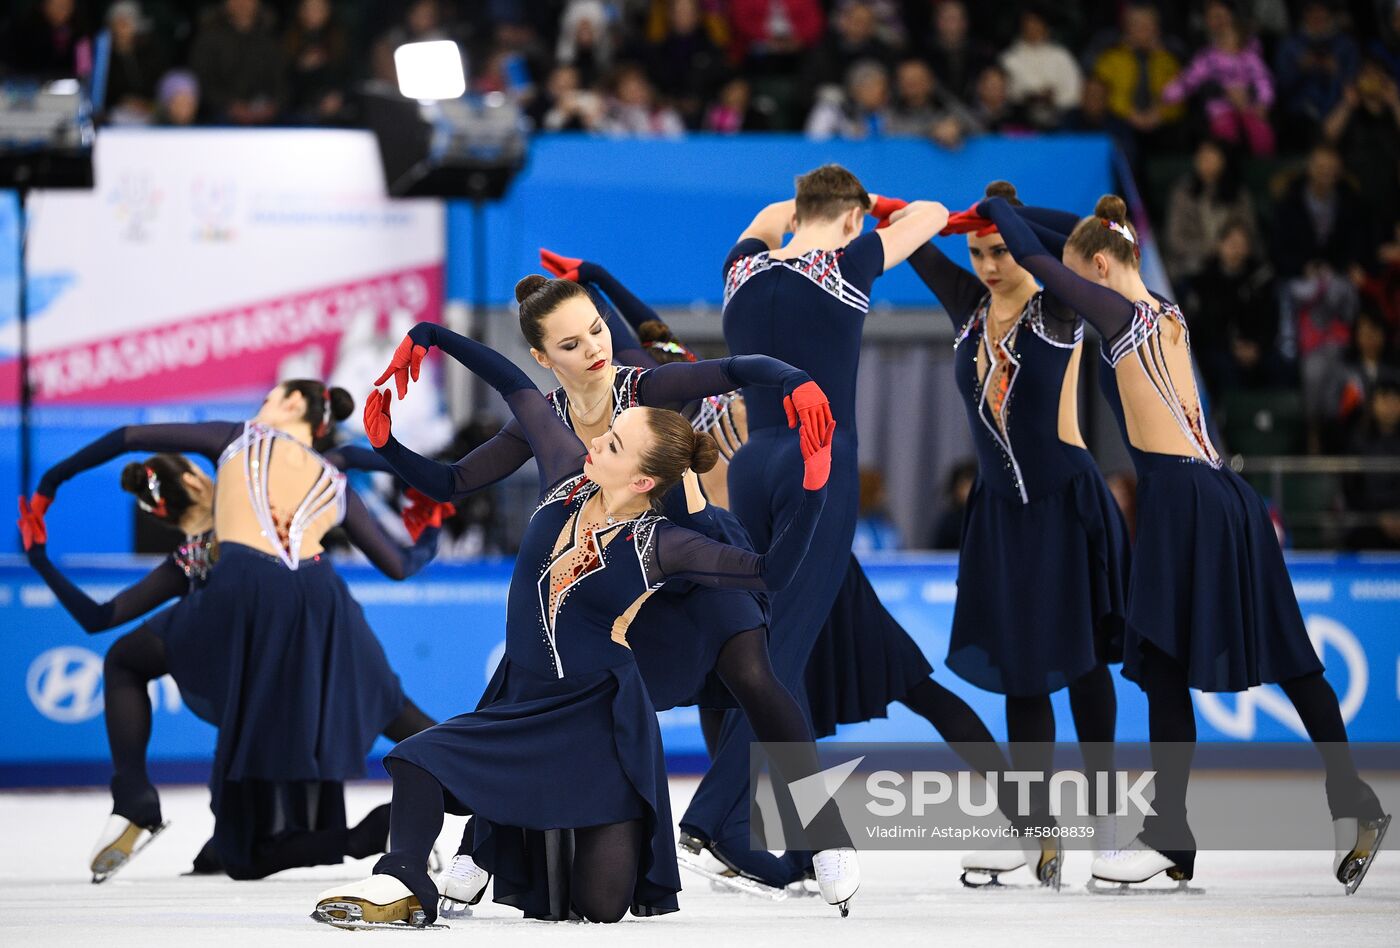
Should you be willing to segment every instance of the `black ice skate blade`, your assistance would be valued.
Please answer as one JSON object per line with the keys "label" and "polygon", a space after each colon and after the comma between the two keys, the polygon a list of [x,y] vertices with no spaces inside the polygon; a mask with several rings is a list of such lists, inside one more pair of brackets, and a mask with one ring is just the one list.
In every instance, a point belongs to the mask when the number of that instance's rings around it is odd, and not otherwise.
{"label": "black ice skate blade", "polygon": [[733,875],[718,873],[699,863],[692,854],[682,848],[677,853],[677,861],[680,866],[730,890],[776,902],[786,900],[790,894],[786,888],[778,888],[738,874]]}
{"label": "black ice skate blade", "polygon": [[[959,880],[964,887],[972,890],[992,892],[1027,891],[1050,889],[1059,892],[1060,886],[1056,883],[1048,881],[1034,884],[1016,883],[1007,884],[999,881],[1000,871],[994,873],[986,870],[968,869],[961,873]],[[978,881],[968,876],[988,876],[984,881]]]}
{"label": "black ice skate blade", "polygon": [[1387,814],[1381,820],[1376,840],[1369,856],[1362,864],[1357,874],[1350,882],[1346,883],[1346,895],[1350,896],[1359,888],[1380,850],[1392,819],[1391,815]]}
{"label": "black ice skate blade", "polygon": [[165,821],[156,827],[147,831],[151,834],[146,840],[136,847],[126,856],[114,864],[109,864],[102,871],[93,871],[92,878],[92,884],[101,884],[110,879],[128,865],[156,839],[170,825],[170,821]]}
{"label": "black ice skate blade", "polygon": [[1094,895],[1200,895],[1205,893],[1206,889],[1191,886],[1186,879],[1178,880],[1175,886],[1170,887],[1156,886],[1146,886],[1141,883],[1120,882],[1115,880],[1104,880],[1093,877],[1086,883],[1086,889]]}
{"label": "black ice skate blade", "polygon": [[450,929],[449,925],[438,923],[415,925],[405,921],[383,922],[375,922],[356,919],[334,919],[314,909],[309,918],[315,921],[336,928],[349,931],[389,930],[396,931],[408,931],[442,929]]}

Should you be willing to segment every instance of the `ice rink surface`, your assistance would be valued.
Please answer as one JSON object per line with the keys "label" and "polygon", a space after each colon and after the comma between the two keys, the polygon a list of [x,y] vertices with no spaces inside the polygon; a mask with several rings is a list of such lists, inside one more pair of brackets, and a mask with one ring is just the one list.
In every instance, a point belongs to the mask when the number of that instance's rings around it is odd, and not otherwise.
{"label": "ice rink surface", "polygon": [[[863,853],[863,883],[846,920],[817,898],[792,898],[776,903],[748,896],[712,892],[707,881],[682,872],[681,912],[659,918],[626,920],[614,926],[526,921],[513,910],[483,900],[474,917],[450,922],[450,930],[346,932],[313,923],[308,916],[318,892],[336,880],[363,878],[373,860],[288,872],[258,883],[181,876],[213,828],[206,789],[180,787],[163,791],[164,813],[172,826],[122,874],[102,886],[91,885],[85,867],[88,853],[111,807],[106,792],[0,793],[0,944],[9,948],[62,945],[102,948],[227,945],[243,948],[403,941],[500,946],[593,945],[675,948],[847,945],[856,948],[903,946],[1173,945],[1180,946],[1259,944],[1323,946],[1400,945],[1400,841],[1393,833],[1358,894],[1348,898],[1330,875],[1330,853],[1201,853],[1195,882],[1205,894],[1101,896],[1085,892],[1090,853],[1068,852],[1062,892],[1033,889],[978,892],[958,885],[958,852]],[[349,787],[346,805],[352,821],[388,798],[388,783],[366,783]],[[680,814],[696,783],[692,778],[672,782],[674,812]],[[442,838],[443,852],[454,852],[462,821],[449,818]],[[1031,879],[1024,869],[1005,881]]]}

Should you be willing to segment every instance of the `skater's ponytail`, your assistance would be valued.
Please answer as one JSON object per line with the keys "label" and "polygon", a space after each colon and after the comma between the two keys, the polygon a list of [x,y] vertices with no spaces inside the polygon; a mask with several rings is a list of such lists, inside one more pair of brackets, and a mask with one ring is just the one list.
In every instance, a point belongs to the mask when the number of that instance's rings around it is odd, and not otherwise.
{"label": "skater's ponytail", "polygon": [[182,519],[194,502],[183,480],[183,474],[196,472],[193,465],[180,454],[157,454],[141,462],[133,462],[126,465],[121,473],[121,488],[134,495],[140,508],[170,528],[179,530]]}
{"label": "skater's ponytail", "polygon": [[652,437],[652,444],[642,455],[640,467],[643,474],[653,478],[655,485],[648,495],[654,506],[680,480],[687,469],[701,475],[712,469],[718,461],[718,446],[709,434],[695,431],[687,420],[677,412],[664,409],[644,408],[647,414],[647,424]]}
{"label": "skater's ponytail", "polygon": [[550,279],[538,274],[530,274],[518,281],[515,287],[515,295],[519,308],[519,321],[522,335],[534,350],[544,351],[544,320],[567,300],[577,297],[588,297],[588,290],[581,284],[573,280]]}
{"label": "skater's ponytail", "polygon": [[661,320],[653,319],[641,323],[637,328],[637,333],[643,348],[659,363],[665,364],[675,362],[697,362],[697,356],[676,338],[667,324]]}
{"label": "skater's ponytail", "polygon": [[1108,194],[1100,198],[1096,205],[1093,216],[1082,219],[1075,228],[1066,242],[1066,249],[1072,250],[1084,260],[1092,260],[1096,254],[1101,253],[1121,263],[1137,268],[1140,261],[1140,248],[1136,231],[1129,220],[1126,202],[1117,195]]}

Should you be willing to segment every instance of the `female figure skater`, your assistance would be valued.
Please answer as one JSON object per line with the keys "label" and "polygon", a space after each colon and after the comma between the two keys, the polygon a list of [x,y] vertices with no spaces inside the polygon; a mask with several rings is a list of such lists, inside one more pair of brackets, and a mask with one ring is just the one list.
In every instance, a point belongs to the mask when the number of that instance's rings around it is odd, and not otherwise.
{"label": "female figure skater", "polygon": [[[667,522],[652,509],[688,468],[706,470],[714,462],[715,446],[674,412],[638,407],[628,409],[586,449],[520,369],[489,348],[429,324],[419,324],[401,347],[390,370],[402,391],[429,346],[437,345],[502,393],[530,444],[540,473],[541,498],[523,537],[510,590],[506,653],[476,712],[457,717],[400,744],[385,762],[395,782],[390,851],[367,881],[328,889],[318,900],[316,915],[331,924],[399,922],[432,924],[438,892],[422,868],[446,809],[473,813],[474,861],[496,877],[495,899],[537,917],[564,918],[572,911],[591,921],[617,921],[629,909],[640,916],[675,911],[678,890],[664,766],[654,713],[626,641],[627,620],[645,598],[670,577],[689,578],[707,585],[754,589],[780,588],[798,571],[823,501],[833,427],[819,392],[810,392],[801,437],[805,495],[766,555],[722,545]],[[371,399],[366,428],[410,481],[431,482],[435,466],[389,439],[388,397]],[[526,312],[579,289],[573,284],[527,276],[515,292]],[[558,831],[553,857],[530,862],[546,831]],[[566,759],[575,775],[567,784],[541,777]]]}
{"label": "female figure skater", "polygon": [[1309,640],[1266,506],[1248,484],[1222,462],[1205,429],[1184,318],[1179,308],[1147,290],[1139,270],[1139,245],[1122,199],[1108,194],[1073,230],[1064,249],[1064,264],[1050,255],[1032,230],[1004,199],[995,197],[978,204],[977,214],[996,226],[1012,255],[1051,293],[1083,315],[1104,337],[1104,358],[1113,371],[1103,373],[1105,391],[1138,470],[1138,523],[1126,618],[1123,673],[1147,691],[1156,776],[1155,812],[1129,850],[1093,861],[1095,879],[1125,884],[1142,882],[1164,871],[1184,885],[1194,874],[1195,842],[1187,824],[1185,800],[1189,770],[1161,742],[1194,743],[1197,732],[1189,688],[1215,692],[1241,691],[1264,682],[1277,682],[1288,696],[1325,761],[1327,798],[1337,837],[1336,877],[1353,892],[1375,855],[1390,818],[1355,769],[1336,697]]}
{"label": "female figure skater", "polygon": [[339,863],[346,854],[368,855],[384,844],[382,815],[350,832],[345,828],[342,782],[361,774],[373,739],[398,719],[406,732],[430,723],[406,698],[360,608],[321,552],[320,537],[342,520],[353,541],[390,577],[402,580],[433,556],[428,540],[405,552],[387,540],[341,474],[308,446],[354,407],[349,394],[316,381],[297,380],[274,387],[252,421],[134,426],[117,429],[46,472],[33,499],[20,505],[31,536],[43,536],[43,516],[64,480],[127,451],[193,451],[217,462],[214,519],[219,555],[203,584],[112,646],[105,663],[107,724],[113,751],[113,815],[94,852],[93,871],[100,882],[164,827],[157,793],[144,770],[151,715],[144,683],[169,672],[192,711],[219,729],[211,782],[215,853],[233,878],[258,878],[291,866]]}
{"label": "female figure skater", "polygon": [[[181,454],[160,454],[125,466],[121,479],[122,488],[135,496],[139,506],[168,528],[179,530],[186,540],[145,577],[102,604],[95,601],[71,581],[48,559],[44,519],[28,514],[19,524],[28,560],[69,613],[91,635],[125,624],[203,585],[215,558],[213,481]],[[162,663],[141,661],[146,634],[140,629],[118,639],[104,660],[104,718],[115,771],[114,784],[149,786],[145,754],[152,728],[148,683],[169,672]],[[444,513],[450,509],[417,494],[403,511],[405,526],[430,557]],[[372,812],[351,832],[345,853],[355,858],[382,851],[388,816],[387,805]],[[92,860],[95,881],[105,881],[136,854],[124,845],[111,846],[108,833],[100,838]],[[323,456],[341,470],[389,470],[373,451],[348,445],[329,449]],[[405,696],[402,711],[383,729],[385,737],[396,742],[435,723]],[[390,572],[403,572],[394,565],[403,556],[372,522],[373,533],[358,532],[354,539],[370,551],[370,558]],[[195,858],[193,874],[208,874],[223,871],[211,840]],[[118,821],[122,832],[117,838],[131,844],[149,842],[127,836],[127,821]]]}
{"label": "female figure skater", "polygon": [[[942,303],[955,329],[955,376],[977,453],[979,474],[968,500],[959,555],[958,588],[947,660],[948,668],[973,685],[1005,696],[1008,736],[1016,769],[1050,773],[1056,733],[1050,694],[1068,686],[1075,725],[1090,773],[1111,772],[1117,703],[1108,662],[1121,661],[1121,635],[1128,579],[1129,544],[1125,522],[1079,432],[1077,387],[1084,326],[1076,313],[1047,293],[1011,257],[1000,234],[990,227],[966,235],[974,277],[929,242],[910,256],[910,264]],[[1020,867],[1019,852],[991,851],[964,857],[963,869],[995,874]],[[1009,560],[1023,550],[1056,549],[1057,557],[1030,570],[1015,570]],[[1096,851],[1115,851],[1111,816],[1094,820]],[[986,193],[1020,206],[1010,183],[992,182]],[[1094,801],[1096,814],[1113,814],[1112,800]]]}
{"label": "female figure skater", "polygon": [[[850,554],[847,569],[809,659],[805,673],[806,697],[816,737],[833,735],[838,724],[858,723],[886,715],[889,704],[898,700],[922,716],[980,773],[1010,769],[988,729],[967,703],[932,679],[932,667],[904,628],[884,608],[855,556]],[[639,365],[696,360],[652,310],[600,264],[541,250],[541,262],[561,279],[576,279],[605,294],[641,340],[640,345],[610,318],[616,361]],[[750,850],[747,823],[744,837],[715,842],[696,828],[706,817],[682,816],[681,865],[747,892],[755,881],[771,891],[810,873],[808,854],[794,852],[780,859],[763,850]],[[732,448],[715,470],[728,469],[728,461],[747,439],[747,420],[742,393],[734,392],[713,408],[714,399],[704,399],[688,411],[697,430],[719,431]],[[701,706],[700,718],[708,753],[715,758],[726,717],[722,711]],[[1039,876],[1045,884],[1054,884],[1059,864],[1057,847],[1033,844]],[[743,534],[743,527],[711,492],[711,477],[701,476],[713,516]],[[700,797],[707,798],[715,786],[733,786],[733,775],[723,767],[705,776]],[[885,229],[889,214],[906,205],[902,200],[882,198],[871,208]],[[1007,865],[1010,854],[992,853],[970,861],[979,867]],[[646,675],[645,636],[635,640],[638,661]],[[1018,825],[1031,826],[1035,820],[1017,820]]]}
{"label": "female figure skater", "polygon": [[[742,708],[765,741],[786,744],[813,740],[803,721],[800,708],[772,672],[767,653],[767,600],[757,591],[700,587],[688,582],[670,582],[629,617],[628,640],[656,710],[693,705],[705,708]],[[810,380],[806,374],[764,356],[678,363],[661,367],[636,348],[626,354],[632,365],[613,366],[613,335],[608,322],[580,283],[558,279],[521,306],[520,326],[535,358],[563,383],[546,396],[557,413],[585,443],[603,433],[624,409],[634,406],[679,408],[744,384],[774,386],[796,400],[809,392]],[[519,424],[513,420],[501,433],[455,464],[402,465],[399,444],[391,440],[382,450],[399,474],[434,498],[460,497],[516,470],[532,453]],[[670,521],[726,543],[752,548],[742,529],[730,514],[706,506],[703,496],[677,486],[663,497],[663,511]],[[483,890],[487,879],[463,852],[443,879],[443,896],[469,905]],[[839,863],[849,875],[858,871],[853,859]],[[619,325],[616,338],[632,339],[625,327]],[[727,874],[734,868],[720,865],[712,873]],[[733,878],[734,885],[752,889],[745,880]]]}

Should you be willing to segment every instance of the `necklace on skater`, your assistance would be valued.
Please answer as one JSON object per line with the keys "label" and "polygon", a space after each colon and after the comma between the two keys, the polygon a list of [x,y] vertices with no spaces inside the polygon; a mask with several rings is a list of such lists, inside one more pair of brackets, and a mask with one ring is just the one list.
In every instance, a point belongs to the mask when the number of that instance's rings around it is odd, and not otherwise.
{"label": "necklace on skater", "polygon": [[586,428],[591,426],[601,419],[604,413],[600,411],[596,417],[587,417],[611,398],[613,393],[611,383],[599,398],[591,405],[586,408],[576,408],[571,401],[570,406],[570,411],[579,425]]}

